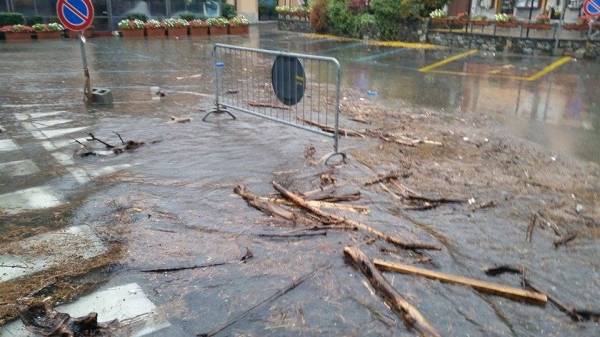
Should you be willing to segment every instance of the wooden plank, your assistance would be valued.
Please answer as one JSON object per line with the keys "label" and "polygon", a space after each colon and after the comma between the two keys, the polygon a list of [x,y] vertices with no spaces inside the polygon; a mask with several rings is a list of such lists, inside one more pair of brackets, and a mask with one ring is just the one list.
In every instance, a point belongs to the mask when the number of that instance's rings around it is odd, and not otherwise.
{"label": "wooden plank", "polygon": [[404,298],[396,289],[392,287],[382,274],[377,270],[373,263],[359,248],[352,246],[348,246],[344,248],[344,254],[348,261],[365,275],[370,283],[379,295],[405,323],[410,328],[415,328],[422,337],[440,337],[440,335],[436,330],[414,306],[404,299]]}
{"label": "wooden plank", "polygon": [[390,262],[378,259],[374,259],[374,264],[379,269],[387,271],[391,271],[421,276],[443,282],[469,286],[479,291],[518,300],[523,300],[543,305],[548,301],[547,295],[540,293],[489,282],[479,280],[461,276],[448,274],[440,272],[425,269],[397,262]]}

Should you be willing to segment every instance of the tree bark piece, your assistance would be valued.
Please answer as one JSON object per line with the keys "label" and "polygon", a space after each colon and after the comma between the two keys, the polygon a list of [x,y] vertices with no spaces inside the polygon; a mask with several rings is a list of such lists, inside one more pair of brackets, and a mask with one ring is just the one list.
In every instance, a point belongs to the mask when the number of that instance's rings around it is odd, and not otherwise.
{"label": "tree bark piece", "polygon": [[233,191],[240,196],[251,206],[263,212],[270,216],[278,216],[289,221],[296,222],[298,218],[296,214],[284,208],[279,206],[263,200],[259,197],[250,192],[245,186],[241,185],[237,185]]}
{"label": "tree bark piece", "polygon": [[577,232],[571,232],[573,233],[568,233],[559,239],[554,241],[553,243],[556,249],[557,248],[561,246],[573,240],[577,237]]}
{"label": "tree bark piece", "polygon": [[537,213],[533,215],[528,226],[526,234],[526,240],[527,242],[531,242],[533,231],[537,223],[537,219],[538,217]]}
{"label": "tree bark piece", "polygon": [[398,316],[403,319],[405,323],[409,328],[413,328],[417,330],[422,337],[440,337],[440,335],[414,306],[404,299],[388,282],[375,266],[371,260],[357,247],[348,246],[344,248],[344,254],[355,267],[362,272],[379,295],[387,305],[389,305]]}
{"label": "tree bark piece", "polygon": [[[335,128],[324,125],[307,119],[301,117],[297,117],[298,120],[306,124],[320,128],[321,130],[325,132],[334,134],[335,132]],[[354,137],[365,138],[365,134],[359,131],[341,128],[338,128],[338,134],[348,137]]]}
{"label": "tree bark piece", "polygon": [[333,224],[337,225],[344,224],[356,230],[362,230],[381,239],[405,249],[423,249],[440,250],[440,247],[430,244],[414,242],[410,242],[396,236],[388,235],[365,224],[346,218],[325,212],[308,204],[307,201],[298,195],[289,191],[274,181],[273,184],[274,188],[286,198],[302,208],[306,210],[320,218],[322,222],[329,224]]}
{"label": "tree bark piece", "polygon": [[[313,200],[306,200],[307,203],[312,206],[318,208],[331,208],[363,214],[368,214],[370,211],[367,206],[346,204],[337,203],[321,201]],[[260,200],[276,204],[285,205],[293,205],[293,203],[285,199],[277,198],[272,198],[260,197]]]}
{"label": "tree bark piece", "polygon": [[379,269],[426,277],[432,279],[447,283],[469,286],[481,292],[497,295],[512,299],[521,300],[543,305],[548,301],[547,295],[537,292],[530,291],[494,283],[479,280],[456,275],[453,275],[412,266],[397,262],[391,262],[375,259],[374,263]]}

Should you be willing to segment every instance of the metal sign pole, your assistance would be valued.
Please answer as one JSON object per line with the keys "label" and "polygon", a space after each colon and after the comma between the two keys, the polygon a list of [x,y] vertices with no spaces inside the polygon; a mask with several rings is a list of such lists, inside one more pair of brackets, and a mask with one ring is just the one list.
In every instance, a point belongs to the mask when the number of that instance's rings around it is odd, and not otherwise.
{"label": "metal sign pole", "polygon": [[85,79],[84,88],[84,101],[89,103],[92,99],[91,86],[91,81],[87,61],[86,51],[85,47],[86,41],[82,31],[79,32],[80,47],[83,69]]}

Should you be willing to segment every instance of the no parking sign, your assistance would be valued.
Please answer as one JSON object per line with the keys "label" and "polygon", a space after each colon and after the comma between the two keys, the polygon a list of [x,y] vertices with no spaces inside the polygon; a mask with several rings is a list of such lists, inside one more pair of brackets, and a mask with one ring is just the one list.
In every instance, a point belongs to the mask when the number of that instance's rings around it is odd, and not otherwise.
{"label": "no parking sign", "polygon": [[586,0],[583,6],[584,13],[588,16],[592,17],[596,17],[600,16],[600,0]]}
{"label": "no parking sign", "polygon": [[58,0],[56,8],[58,17],[63,25],[68,29],[74,31],[83,31],[89,27],[92,24],[94,16],[94,9],[91,0]]}

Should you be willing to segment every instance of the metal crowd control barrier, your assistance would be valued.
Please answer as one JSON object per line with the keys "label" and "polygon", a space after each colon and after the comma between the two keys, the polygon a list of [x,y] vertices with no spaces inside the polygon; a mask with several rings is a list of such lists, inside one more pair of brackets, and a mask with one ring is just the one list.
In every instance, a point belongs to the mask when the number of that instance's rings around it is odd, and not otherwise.
{"label": "metal crowd control barrier", "polygon": [[336,58],[220,44],[215,44],[213,52],[215,69],[215,109],[204,115],[203,122],[210,114],[225,113],[235,119],[235,116],[228,109],[249,114],[332,138],[334,151],[327,159],[339,154],[345,160],[345,154],[339,152],[339,116],[341,68]]}

